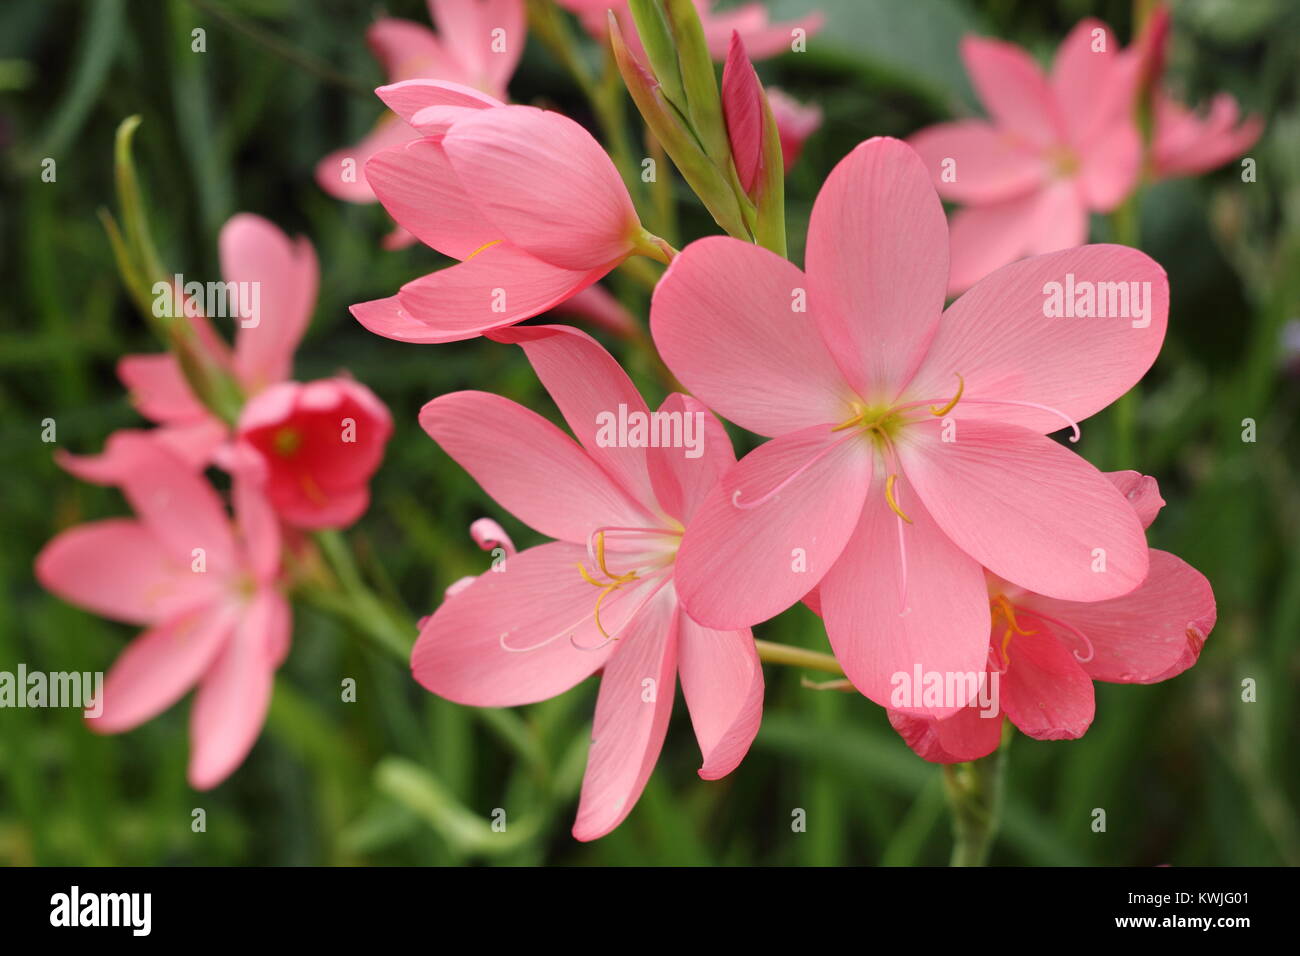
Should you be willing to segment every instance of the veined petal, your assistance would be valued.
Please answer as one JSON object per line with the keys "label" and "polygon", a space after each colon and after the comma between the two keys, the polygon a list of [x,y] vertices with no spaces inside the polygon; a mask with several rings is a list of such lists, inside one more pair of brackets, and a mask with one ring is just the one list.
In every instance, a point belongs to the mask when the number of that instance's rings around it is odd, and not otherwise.
{"label": "veined petal", "polygon": [[[983,568],[940,531],[916,494],[901,480],[889,492],[911,523],[902,523],[886,502],[886,476],[877,474],[867,495],[854,534],[817,589],[820,608],[835,655],[858,690],[875,702],[893,710],[930,717],[947,717],[967,706],[986,670],[990,614]],[[922,700],[925,680],[934,673],[956,696],[933,703]]]}
{"label": "veined petal", "polygon": [[926,127],[909,138],[908,142],[921,158],[940,196],[951,201],[983,204],[1015,198],[1037,187],[1043,182],[1046,170],[1039,151],[1005,134],[988,122],[980,120],[960,120]]}
{"label": "veined petal", "polygon": [[815,319],[850,382],[868,402],[892,399],[910,380],[939,324],[948,278],[948,232],[943,210],[924,163],[910,147],[898,140],[878,136],[859,145],[832,170],[816,199],[810,219],[806,259]]}
{"label": "veined petal", "polygon": [[664,589],[634,618],[605,667],[598,696],[590,749],[573,836],[585,842],[606,835],[626,818],[640,796],[658,758],[667,729],[674,697],[678,637],[676,604],[670,589]]}
{"label": "veined petal", "polygon": [[1090,463],[1050,439],[1018,426],[979,420],[957,420],[954,441],[941,441],[939,422],[908,425],[897,446],[904,471],[937,524],[964,551],[995,574],[1031,591],[1068,600],[1091,601],[1115,597],[1135,589],[1148,574],[1146,537],[1133,509],[1112,483]]}
{"label": "veined petal", "polygon": [[678,669],[683,692],[703,758],[699,774],[705,780],[719,779],[734,770],[745,756],[757,733],[761,718],[764,684],[762,670],[751,632],[747,629],[736,631],[715,631],[701,627],[682,612],[678,617]]}
{"label": "veined petal", "polygon": [[570,438],[541,416],[511,401],[489,393],[466,391],[441,396],[425,405],[420,414],[420,425],[506,510],[547,536],[582,544],[593,531],[602,526],[645,527],[653,519],[627,495],[617,483]]}
{"label": "veined petal", "polygon": [[675,576],[677,590],[687,613],[704,626],[725,630],[748,627],[772,617],[800,599],[831,569],[853,532],[872,473],[871,451],[859,437],[833,432],[826,426],[816,426],[772,440],[758,448],[728,470],[705,500],[687,530],[678,554]]}
{"label": "veined petal", "polygon": [[[908,391],[920,401],[954,395],[959,375],[966,384],[954,416],[1005,421],[1043,432],[1059,431],[1069,420],[1080,421],[1110,404],[1138,382],[1152,365],[1164,339],[1168,310],[1168,283],[1163,269],[1142,252],[1123,245],[1091,245],[1026,259],[998,270],[961,297],[947,310],[924,363]],[[981,404],[980,399],[1034,403],[1056,409],[1058,413],[1027,405]],[[1093,297],[1092,315],[1077,315],[1085,293]],[[1066,301],[1075,315],[1056,315],[1056,306]]]}
{"label": "veined petal", "polygon": [[772,437],[820,423],[841,421],[854,394],[811,317],[807,277],[787,260],[765,249],[728,237],[711,237],[692,243],[677,256],[654,290],[650,321],[655,343],[673,373],[709,406],[744,428]]}

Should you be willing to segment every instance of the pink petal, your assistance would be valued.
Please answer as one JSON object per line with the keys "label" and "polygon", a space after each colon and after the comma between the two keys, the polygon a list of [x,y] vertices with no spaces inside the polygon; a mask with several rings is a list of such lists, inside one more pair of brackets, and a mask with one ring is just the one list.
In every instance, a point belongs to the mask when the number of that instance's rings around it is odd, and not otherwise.
{"label": "pink petal", "polygon": [[624,305],[601,285],[592,284],[560,304],[553,310],[567,318],[574,319],[624,339],[634,338],[639,332],[638,322]]}
{"label": "pink petal", "polygon": [[252,473],[252,469],[247,466],[235,474],[233,496],[236,521],[247,562],[258,583],[268,583],[279,571],[281,556],[281,528],[261,485],[263,477]]}
{"label": "pink petal", "polygon": [[454,106],[470,108],[490,108],[504,105],[500,100],[462,83],[422,78],[417,78],[392,83],[378,88],[375,92],[388,108],[410,123],[419,112],[430,107],[441,106]]}
{"label": "pink petal", "polygon": [[454,334],[449,337],[447,333],[427,323],[413,318],[401,306],[397,295],[351,305],[349,310],[359,323],[373,333],[399,341],[424,344],[452,341],[466,337],[462,334]]}
{"label": "pink petal", "polygon": [[602,420],[617,419],[622,409],[648,417],[649,411],[640,393],[616,360],[591,335],[570,326],[530,326],[504,329],[490,334],[495,341],[520,345],[542,383],[561,412],[567,424],[589,456],[614,478],[625,492],[651,513],[659,510],[650,480],[645,447],[632,447],[630,443],[601,444]]}
{"label": "pink petal", "polygon": [[110,519],[79,525],[64,531],[46,544],[35,560],[35,576],[42,586],[63,599],[102,616],[129,623],[146,624],[157,622],[211,599],[215,591],[204,576],[191,573],[189,564],[182,565],[168,555],[156,537],[140,522],[128,519]]}
{"label": "pink petal", "polygon": [[690,420],[697,424],[690,427],[699,444],[698,448],[682,447],[660,447],[647,449],[647,461],[656,499],[665,511],[683,525],[687,525],[706,497],[723,475],[736,461],[730,439],[722,423],[697,398],[673,392],[660,406],[659,413],[681,416],[684,436]]}
{"label": "pink petal", "polygon": [[890,710],[888,714],[891,725],[917,755],[928,761],[939,763],[955,763],[976,760],[993,752],[1000,745],[1002,725],[1000,712],[992,717],[983,716],[978,706],[964,708],[951,717],[940,720],[913,716]]}
{"label": "pink petal", "polygon": [[378,153],[366,165],[366,175],[376,195],[393,218],[427,245],[452,258],[466,260],[486,244],[500,238],[467,196],[440,144],[431,140],[421,139],[399,148]]}
{"label": "pink petal", "polygon": [[509,326],[547,311],[601,278],[609,268],[598,268],[585,272],[569,270],[551,264],[504,242],[486,248],[466,261],[407,283],[399,290],[398,299],[402,310],[414,319],[426,323],[443,342],[472,338],[491,330]]}
{"label": "pink petal", "polygon": [[878,136],[859,145],[834,168],[815,201],[809,225],[806,264],[816,321],[852,383],[868,401],[889,400],[910,380],[940,320],[948,274],[947,223],[929,174],[917,154],[902,141]]}
{"label": "pink petal", "polygon": [[748,194],[752,194],[761,171],[763,155],[763,128],[765,120],[765,103],[763,90],[756,73],[745,52],[744,45],[738,33],[732,33],[722,77],[721,90],[722,106],[732,155],[742,189]]}
{"label": "pink petal", "polygon": [[218,574],[232,570],[235,564],[234,543],[230,524],[220,497],[201,474],[146,435],[123,435],[122,454],[134,457],[134,464],[122,475],[121,488],[136,514],[176,560],[190,567],[196,549],[203,549],[207,573]]}
{"label": "pink petal", "polygon": [[624,820],[641,794],[657,760],[665,736],[675,694],[677,611],[671,592],[664,589],[636,616],[605,666],[597,702],[590,751],[572,836],[586,842],[606,835]]}
{"label": "pink petal", "polygon": [[1134,71],[1126,68],[1119,54],[1120,47],[1114,32],[1102,21],[1090,17],[1079,21],[1061,44],[1057,52],[1050,79],[1052,91],[1069,132],[1070,141],[1082,149],[1092,138],[1100,126],[1131,111]]}
{"label": "pink petal", "polygon": [[[1036,595],[1026,595],[1016,600],[1028,613],[1025,618],[1038,626],[1031,613],[1037,611],[1070,627],[1044,622],[1057,638],[1075,650],[1076,659],[1081,659],[1081,667],[1092,679],[1123,683],[1152,683],[1173,677],[1194,664],[1217,618],[1214,595],[1210,583],[1200,572],[1172,554],[1151,549],[1149,575],[1137,589],[1116,599],[1091,603],[1056,601]],[[1068,628],[1073,628],[1085,635],[1091,647],[1085,645]]]}
{"label": "pink petal", "polygon": [[140,414],[154,422],[189,422],[208,417],[208,411],[193,394],[175,356],[170,353],[157,354],[127,355],[118,361],[117,376],[130,392],[130,399]]}
{"label": "pink petal", "polygon": [[1148,566],[1145,535],[1133,509],[1117,488],[1090,463],[1048,438],[1016,425],[971,419],[956,421],[955,441],[940,441],[938,422],[912,425],[898,448],[904,470],[939,527],[962,549],[992,572],[1031,591],[1063,599],[1091,601],[1119,596],[1133,590],[1146,577]]}
{"label": "pink petal", "polygon": [[702,779],[713,780],[725,776],[737,767],[748,751],[758,731],[761,720],[764,682],[761,666],[750,630],[721,632],[701,627],[685,614],[678,614],[678,669],[683,692],[703,758],[699,774]]}
{"label": "pink petal", "polygon": [[443,76],[447,79],[467,79],[458,63],[444,52],[442,44],[432,30],[421,24],[403,19],[386,17],[378,20],[369,27],[366,33],[366,41],[375,57],[379,60],[387,76],[394,82],[420,77]]}
{"label": "pink petal", "polygon": [[607,269],[630,253],[640,227],[626,188],[608,155],[583,127],[563,115],[526,106],[507,106],[478,112],[454,124],[443,140],[444,149],[472,201],[499,231],[499,235],[542,260],[568,270]]}
{"label": "pink petal", "polygon": [[206,468],[215,458],[218,450],[228,437],[228,430],[224,423],[214,417],[209,417],[189,423],[159,426],[153,429],[122,429],[110,435],[103,452],[97,455],[74,455],[60,449],[54,453],[56,463],[77,478],[90,483],[104,485],[120,485],[134,468],[140,467],[139,458],[131,449],[132,443],[141,440],[153,442],[196,471]]}
{"label": "pink petal", "polygon": [[1131,470],[1104,473],[1125,497],[1134,509],[1144,528],[1149,528],[1160,511],[1166,503],[1160,494],[1158,484],[1155,478]]}
{"label": "pink petal", "polygon": [[420,134],[391,114],[385,114],[370,132],[358,143],[335,151],[322,158],[315,167],[315,179],[320,188],[335,198],[356,203],[370,203],[376,198],[365,171],[368,159],[387,149],[397,147],[419,138]]}
{"label": "pink petal", "polygon": [[116,733],[134,728],[170,707],[194,685],[207,670],[237,625],[233,609],[215,604],[162,624],[134,639],[117,659],[106,676],[103,691],[103,711],[100,717],[86,719],[90,728],[101,733]]}
{"label": "pink petal", "polygon": [[244,212],[233,217],[223,226],[219,239],[223,278],[228,282],[256,284],[260,287],[260,314],[250,317],[246,311],[236,335],[235,368],[240,380],[250,392],[289,377],[294,353],[305,331],[315,307],[319,272],[317,260],[311,244],[302,236],[293,241],[267,219]]}
{"label": "pink petal", "polygon": [[886,503],[886,475],[877,474],[867,495],[853,536],[817,589],[827,633],[836,656],[851,681],[868,698],[893,710],[933,717],[948,717],[969,703],[959,684],[952,684],[958,695],[933,707],[918,699],[923,684],[903,698],[895,697],[903,679],[912,687],[916,668],[924,675],[972,675],[968,690],[974,691],[986,668],[990,622],[989,600],[982,568],[948,539],[904,480],[893,487],[894,500],[913,523],[904,526]]}
{"label": "pink petal", "polygon": [[1039,192],[1032,222],[1027,232],[1026,255],[1038,255],[1078,246],[1086,242],[1088,235],[1088,211],[1080,184],[1074,180],[1060,179],[1052,182]]}
{"label": "pink petal", "polygon": [[958,295],[1003,266],[1025,255],[1037,224],[1043,196],[1042,189],[1024,195],[985,205],[967,206],[954,213],[949,237],[951,261],[948,289],[948,295]]}
{"label": "pink petal", "polygon": [[1010,43],[976,36],[965,36],[961,42],[961,54],[976,91],[995,124],[1033,146],[1046,146],[1064,139],[1064,122],[1051,88],[1038,65],[1026,51]]}
{"label": "pink petal", "polygon": [[1008,647],[1010,666],[1001,679],[1001,704],[1004,712],[1016,727],[1029,736],[1041,740],[1075,739],[1085,733],[1094,716],[1094,696],[1092,682],[1066,647],[1049,634],[1040,633],[1027,636],[1015,635]]}
{"label": "pink petal", "polygon": [[652,519],[573,440],[539,415],[511,401],[489,393],[466,391],[441,396],[425,405],[420,414],[420,424],[502,507],[546,536],[585,544],[589,535],[601,526],[646,527]]}
{"label": "pink petal", "polygon": [[523,0],[473,0],[430,0],[431,13],[448,50],[464,65],[477,84],[502,91],[513,74],[523,50],[526,31]]}
{"label": "pink petal", "polygon": [[852,534],[872,473],[872,451],[855,436],[846,439],[822,425],[767,441],[728,471],[702,504],[686,532],[676,561],[676,586],[686,611],[700,624],[722,630],[740,629],[764,621],[798,601],[829,571]]}
{"label": "pink petal", "polygon": [[771,437],[816,424],[833,424],[847,419],[853,394],[808,312],[794,310],[801,297],[807,299],[809,280],[787,260],[757,246],[727,237],[710,237],[690,244],[674,261],[655,288],[651,310],[651,328],[657,348],[674,374],[709,406],[746,429]]}
{"label": "pink petal", "polygon": [[[1164,270],[1141,251],[1119,245],[1092,245],[1018,261],[995,272],[956,301],[946,312],[925,361],[908,391],[918,400],[943,399],[956,393],[958,373],[965,383],[963,397],[954,412],[955,416],[1004,421],[1046,433],[1061,429],[1069,420],[1080,421],[1110,404],[1137,383],[1154,362],[1164,338],[1168,308],[1168,286]],[[1147,319],[1118,316],[1110,318],[1045,317],[1047,283],[1067,284],[1071,275],[1078,291],[1084,282],[1104,290],[1111,283],[1137,283],[1147,312]],[[1030,402],[1055,408],[1061,414],[1026,406],[978,403],[984,399],[1000,402]],[[1108,312],[1125,311],[1118,301]],[[1130,299],[1128,312],[1136,312]]]}
{"label": "pink petal", "polygon": [[269,708],[277,660],[271,655],[287,644],[290,625],[289,606],[277,592],[267,590],[259,593],[246,609],[232,639],[228,640],[201,683],[191,713],[191,754],[187,779],[195,789],[206,790],[218,785],[242,763],[259,736]]}
{"label": "pink petal", "polygon": [[566,691],[598,670],[616,650],[625,649],[629,633],[619,631],[647,593],[625,588],[611,592],[601,605],[601,624],[609,634],[619,634],[618,641],[607,641],[596,625],[594,611],[599,593],[576,569],[589,561],[586,547],[555,541],[519,553],[479,576],[443,604],[424,623],[412,653],[411,665],[415,679],[429,691],[454,701],[474,706],[512,706],[544,700]]}
{"label": "pink petal", "polygon": [[1081,150],[1080,186],[1089,208],[1096,211],[1107,213],[1114,211],[1132,192],[1136,185],[1141,167],[1142,147],[1140,136],[1131,116],[1125,114],[1094,135],[1086,148]]}
{"label": "pink petal", "polygon": [[963,120],[929,126],[909,138],[908,143],[920,156],[940,196],[951,201],[987,204],[1022,196],[1042,183],[1046,172],[1040,152],[981,120]]}

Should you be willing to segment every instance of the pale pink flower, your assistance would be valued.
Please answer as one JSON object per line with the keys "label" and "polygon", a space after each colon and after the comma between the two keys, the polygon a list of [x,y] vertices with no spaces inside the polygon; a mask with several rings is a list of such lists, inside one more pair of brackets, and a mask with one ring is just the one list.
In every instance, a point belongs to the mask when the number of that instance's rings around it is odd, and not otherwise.
{"label": "pale pink flower", "polygon": [[908,139],[921,156],[941,197],[963,205],[952,219],[949,293],[960,293],[997,268],[1019,258],[1081,245],[1087,241],[1089,213],[1114,211],[1135,188],[1141,164],[1141,143],[1133,113],[1134,72],[1118,49],[1112,31],[1098,20],[1086,19],[1077,24],[1059,48],[1049,77],[1022,48],[1004,42],[971,36],[962,40],[961,53],[974,86],[989,115],[989,120],[961,120],[930,126]]}
{"label": "pale pink flower", "polygon": [[[247,395],[253,395],[291,375],[293,355],[310,321],[316,299],[319,269],[313,248],[306,238],[290,239],[272,223],[256,215],[241,212],[230,219],[222,229],[218,240],[222,277],[228,283],[257,283],[259,314],[240,319],[232,351],[190,300],[186,300],[191,313],[168,320],[189,323],[200,348],[210,361],[233,378]],[[196,467],[204,467],[221,457],[231,431],[194,395],[174,353],[128,355],[120,360],[117,371],[139,413],[160,426],[146,433]],[[100,483],[113,481],[117,470],[110,456],[76,456],[56,452],[56,461],[81,479]]]}
{"label": "pale pink flower", "polygon": [[[525,43],[526,24],[523,0],[429,0],[430,19],[439,28],[437,33],[420,24],[399,18],[382,18],[367,30],[366,40],[383,67],[389,83],[418,78],[445,80],[474,88],[504,101],[507,85],[516,68]],[[328,155],[318,163],[315,172],[318,185],[335,198],[361,203],[374,202],[376,198],[363,172],[366,161],[378,151],[414,140],[420,135],[389,112],[361,142]],[[389,248],[404,246],[415,240],[400,227],[384,241]]]}
{"label": "pale pink flower", "polygon": [[[1101,410],[1131,387],[1153,363],[1164,337],[1168,304],[1166,274],[1147,255],[1125,246],[1095,245],[1034,257],[996,271],[944,311],[949,246],[943,210],[923,163],[905,143],[881,137],[861,144],[833,170],[814,205],[809,226],[806,272],[763,248],[726,237],[700,239],[677,256],[655,291],[651,320],[655,343],[672,372],[712,409],[770,440],[728,471],[695,516],[678,555],[676,586],[686,611],[705,627],[743,628],[773,616],[819,586],[830,641],[849,678],[867,697],[887,705],[891,675],[920,662],[927,671],[982,671],[991,621],[983,567],[1024,588],[1062,600],[1093,601],[1116,597],[1137,588],[1148,572],[1147,548],[1141,525],[1122,495],[1097,469],[1045,435]],[[1080,290],[1137,282],[1132,316],[1050,317],[1050,282]]]}
{"label": "pale pink flower", "polygon": [[117,453],[131,465],[121,471],[121,488],[137,516],[90,522],[60,533],[36,557],[36,576],[43,586],[66,600],[108,618],[147,627],[120,655],[105,679],[101,716],[87,718],[91,728],[104,734],[130,730],[167,709],[194,686],[198,687],[191,713],[190,784],[200,790],[218,785],[243,761],[259,734],[270,701],[274,673],[287,653],[290,637],[290,608],[278,587],[281,548],[278,524],[255,484],[237,472],[234,488],[235,520],[233,527],[217,494],[193,468],[148,437],[121,435]]}
{"label": "pale pink flower", "polygon": [[1162,85],[1171,25],[1170,9],[1162,2],[1151,12],[1139,38],[1124,55],[1136,72],[1138,94],[1151,104],[1152,136],[1146,163],[1146,174],[1157,180],[1207,173],[1251,149],[1263,131],[1263,119],[1257,116],[1242,117],[1236,99],[1227,93],[1215,94],[1203,116],[1177,101]]}
{"label": "pale pink flower", "polygon": [[235,435],[240,445],[256,450],[262,461],[266,495],[279,516],[294,526],[313,529],[346,527],[359,519],[369,505],[369,481],[380,464],[393,427],[389,410],[368,388],[346,377],[307,382],[281,382],[258,394],[243,407]]}
{"label": "pale pink flower", "polygon": [[627,432],[604,431],[606,415],[629,425],[649,421],[649,408],[621,368],[588,334],[565,326],[534,326],[495,332],[493,339],[520,344],[579,442],[536,413],[497,395],[466,390],[432,400],[420,413],[421,426],[506,510],[553,541],[513,555],[447,600],[424,624],[412,655],[414,677],[430,691],[460,703],[488,707],[514,706],[550,698],[603,669],[590,751],[574,835],[588,841],[608,833],[629,814],[657,761],[671,713],[676,678],[680,681],[703,757],[700,777],[716,780],[738,766],[758,730],[763,690],[762,671],[748,628],[705,629],[680,612],[674,584],[674,557],[682,532],[718,476],[735,461],[722,425],[695,398],[671,395],[659,409],[694,429],[695,445],[643,447]]}
{"label": "pale pink flower", "polygon": [[[1044,740],[1081,738],[1094,715],[1093,681],[1148,684],[1170,679],[1193,665],[1217,618],[1211,583],[1199,572],[1173,554],[1151,548],[1149,576],[1137,589],[1122,597],[1091,603],[1061,601],[1022,590],[990,574],[989,591],[994,624],[990,637],[987,682],[997,681],[997,697],[986,691],[986,706],[973,704],[942,721],[890,711],[890,722],[917,754],[930,761],[948,763],[979,759],[1000,745],[1003,715],[1029,737]],[[1154,479],[1132,471],[1107,474],[1133,505],[1143,525],[1148,527],[1163,503]]]}
{"label": "pale pink flower", "polygon": [[781,141],[785,169],[787,173],[797,162],[806,140],[821,127],[823,116],[821,109],[815,104],[802,104],[779,88],[767,87],[768,102],[777,125]]}
{"label": "pale pink flower", "polygon": [[[760,2],[747,2],[714,13],[714,0],[694,0],[711,57],[718,62],[725,60],[733,32],[739,34],[753,60],[767,59],[790,51],[797,36],[810,37],[819,31],[825,19],[821,12],[814,12],[796,20],[773,23],[764,4]],[[558,0],[559,4],[577,15],[591,36],[603,41],[608,31],[607,11],[614,11],[624,38],[639,60],[645,59],[626,0]]]}
{"label": "pale pink flower", "polygon": [[372,332],[402,341],[432,343],[471,338],[542,313],[581,292],[635,252],[663,255],[640,224],[624,183],[609,157],[585,129],[561,114],[526,106],[508,106],[458,85],[417,79],[378,90],[390,107],[425,135],[417,141],[376,154],[367,164],[369,182],[392,217],[433,249],[462,262],[405,284],[396,296],[352,306],[353,315]]}

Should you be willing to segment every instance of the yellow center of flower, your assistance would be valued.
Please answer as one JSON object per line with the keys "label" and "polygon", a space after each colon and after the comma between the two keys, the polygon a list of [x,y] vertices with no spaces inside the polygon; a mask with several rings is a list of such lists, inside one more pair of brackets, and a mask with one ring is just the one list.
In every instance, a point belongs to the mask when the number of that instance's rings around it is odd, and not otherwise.
{"label": "yellow center of flower", "polygon": [[1055,178],[1067,179],[1077,175],[1081,167],[1081,162],[1076,152],[1067,146],[1057,145],[1048,149],[1045,154],[1045,158]]}
{"label": "yellow center of flower", "polygon": [[1009,649],[1013,635],[1030,636],[1039,632],[1023,629],[1017,620],[1015,608],[1003,594],[999,593],[990,597],[990,604],[992,615],[992,627],[996,629],[999,617],[1003,618],[1007,626],[1002,638],[1000,650],[1002,661],[1002,672],[1010,667]]}
{"label": "yellow center of flower", "polygon": [[286,458],[293,456],[302,445],[302,436],[297,430],[291,427],[285,427],[276,431],[272,439],[272,447],[275,453]]}

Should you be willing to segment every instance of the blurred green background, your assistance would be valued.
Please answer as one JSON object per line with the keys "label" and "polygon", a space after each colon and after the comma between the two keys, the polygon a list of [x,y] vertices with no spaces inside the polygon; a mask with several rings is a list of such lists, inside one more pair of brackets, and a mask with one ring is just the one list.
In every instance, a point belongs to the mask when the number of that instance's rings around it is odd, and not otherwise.
{"label": "blurred green background", "polygon": [[[380,250],[389,222],[378,207],[338,203],[316,187],[311,170],[321,155],[359,138],[380,114],[370,90],[383,79],[362,38],[379,9],[427,24],[421,0],[211,0],[7,0],[0,8],[0,283],[0,503],[0,670],[105,670],[133,632],[63,604],[36,587],[31,562],[44,541],[71,523],[125,513],[120,494],[79,483],[53,466],[40,421],[57,419],[59,448],[96,452],[112,429],[141,425],[112,371],[119,355],[158,349],[122,291],[96,210],[112,206],[112,140],[118,122],[139,112],[136,156],[163,259],[174,270],[216,277],[216,230],[234,211],[253,211],[313,240],[322,263],[321,300],[295,370],[304,379],[348,368],[391,406],[398,425],[368,513],[352,533],[367,573],[421,615],[434,609],[446,584],[488,564],[466,535],[471,519],[492,515],[525,547],[539,539],[499,510],[416,426],[415,413],[428,398],[463,387],[493,390],[555,416],[520,351],[481,340],[444,346],[408,346],[368,334],[347,315],[348,304],[384,295],[441,263],[430,249]],[[621,829],[590,846],[569,837],[596,689],[592,680],[557,700],[511,712],[475,712],[428,696],[399,665],[322,612],[296,607],[293,652],[280,674],[268,727],[246,764],[213,793],[186,787],[187,705],[121,737],[92,736],[70,710],[0,710],[0,861],[9,864],[944,864],[952,846],[939,769],[914,757],[867,699],[800,687],[801,672],[769,666],[764,726],[747,761],[724,782],[698,780],[698,752],[679,700],[663,755],[641,801]],[[992,862],[1015,864],[1300,864],[1295,763],[1300,621],[1300,484],[1296,482],[1300,346],[1284,347],[1284,326],[1300,315],[1300,11],[1294,0],[1186,0],[1176,3],[1169,80],[1195,101],[1224,89],[1267,119],[1255,184],[1241,184],[1237,166],[1146,190],[1141,201],[1141,245],[1169,271],[1172,295],[1169,338],[1136,404],[1136,458],[1117,454],[1113,410],[1087,422],[1080,451],[1101,468],[1134,468],[1158,477],[1168,505],[1151,531],[1152,545],[1174,551],[1208,574],[1219,600],[1219,621],[1196,668],[1161,686],[1097,685],[1097,719],[1080,742],[1011,742],[1006,812]],[[974,106],[955,48],[967,30],[1009,38],[1046,57],[1081,16],[1101,16],[1127,41],[1133,12],[1126,0],[777,0],[777,14],[824,9],[830,24],[805,55],[759,64],[761,77],[823,107],[826,121],[789,179],[789,229],[797,262],[812,198],[832,164],[862,138],[905,134]],[[592,118],[576,86],[545,49],[531,39],[511,96]],[[813,615],[799,607],[757,630],[760,637],[826,649]],[[682,242],[711,230],[695,202],[679,187]],[[663,394],[643,360],[612,342],[654,404]],[[644,293],[616,275],[614,286],[644,319]],[[485,829],[497,807],[507,810],[508,840]],[[358,702],[340,702],[340,680],[357,679]],[[40,181],[42,158],[57,160],[57,182]],[[207,832],[191,832],[191,810],[206,809]],[[1242,418],[1258,422],[1258,441],[1242,442]],[[206,53],[190,52],[194,28],[206,29]],[[807,810],[807,833],[791,832],[794,809]],[[1089,828],[1096,807],[1107,810],[1107,833]],[[1257,682],[1257,701],[1242,702],[1243,679]]]}

